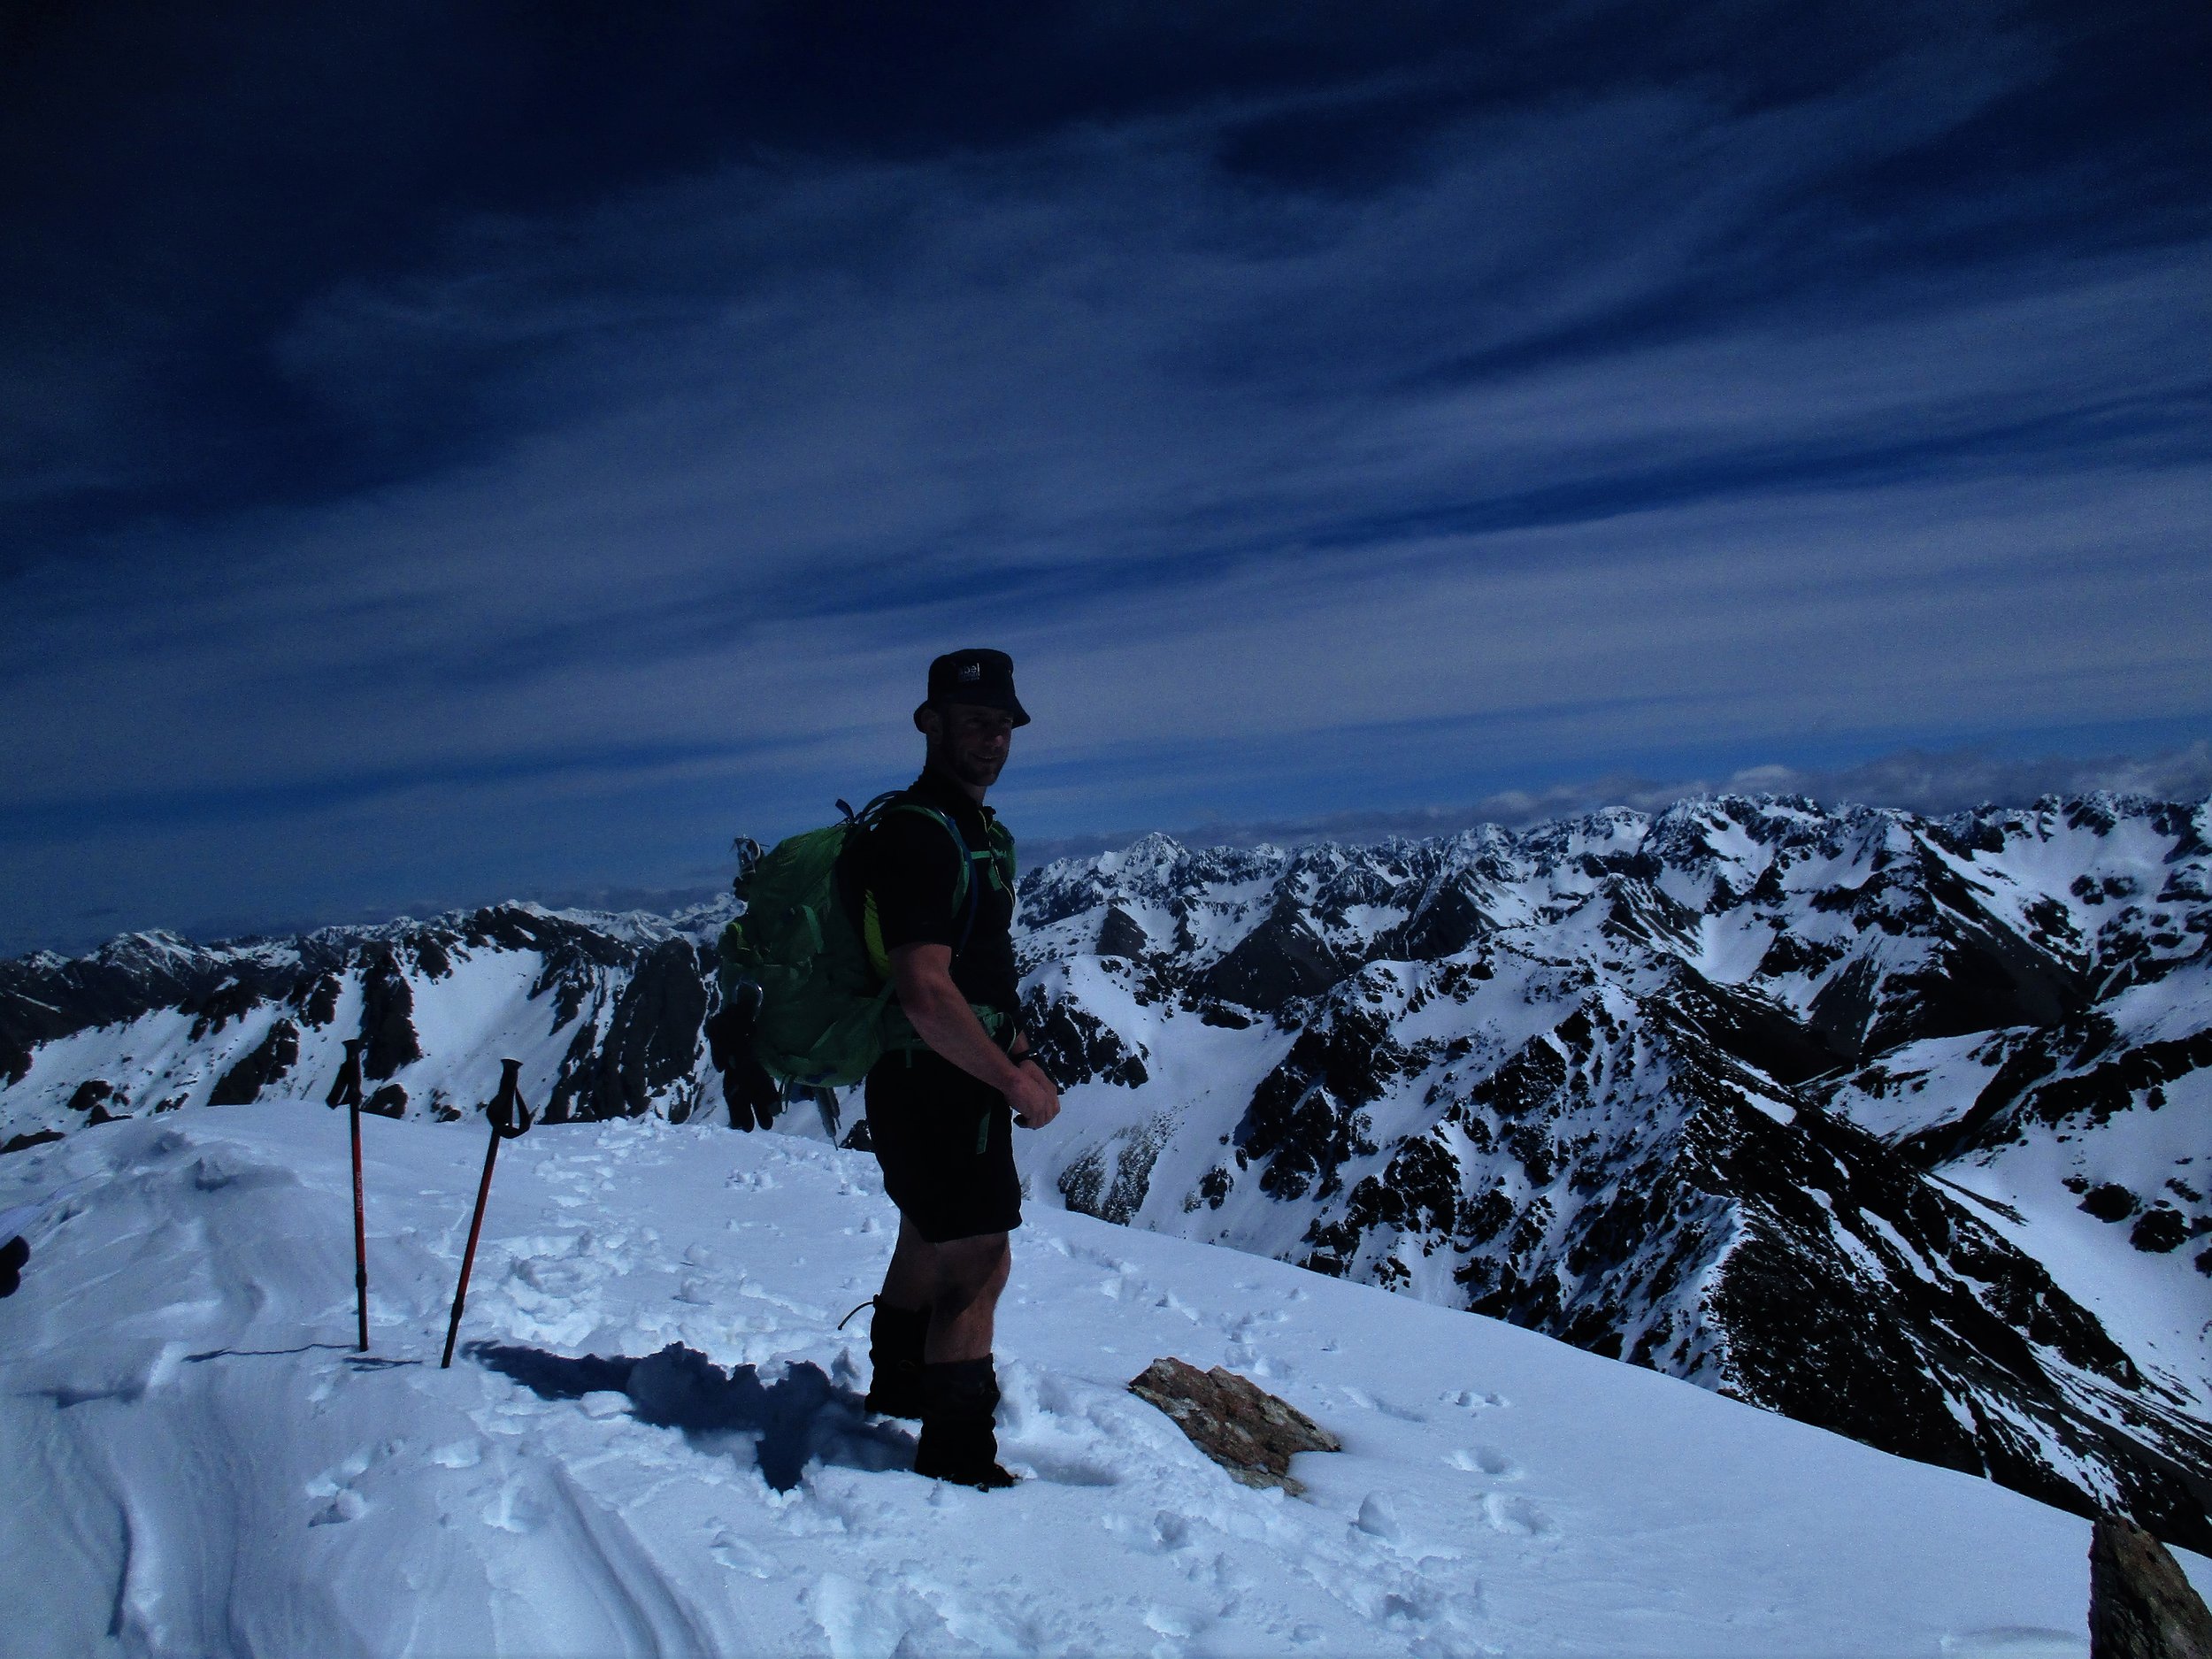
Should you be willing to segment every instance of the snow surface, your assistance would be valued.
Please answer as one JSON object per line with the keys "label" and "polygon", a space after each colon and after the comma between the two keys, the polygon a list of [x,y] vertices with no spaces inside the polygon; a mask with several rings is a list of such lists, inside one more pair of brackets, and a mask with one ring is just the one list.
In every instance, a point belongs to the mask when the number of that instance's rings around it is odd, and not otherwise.
{"label": "snow surface", "polygon": [[[1236,1253],[1036,1207],[1022,1233],[1000,1333],[1002,1447],[1024,1484],[988,1496],[914,1478],[909,1428],[862,1417],[865,1321],[833,1327],[877,1283],[895,1224],[870,1157],[791,1136],[641,1119],[540,1130],[503,1150],[457,1366],[434,1368],[482,1146],[464,1126],[367,1120],[373,1355],[354,1356],[344,1116],[283,1101],[94,1127],[0,1166],[0,1211],[29,1208],[33,1256],[20,1293],[0,1305],[0,1644],[9,1653],[495,1653],[1696,1654],[2078,1654],[2085,1651],[2087,1524],[1976,1479],[1911,1463],[1508,1325]],[[1235,1485],[1125,1383],[1166,1354],[1248,1373],[1342,1435],[1345,1452],[1300,1457],[1304,1501]]]}

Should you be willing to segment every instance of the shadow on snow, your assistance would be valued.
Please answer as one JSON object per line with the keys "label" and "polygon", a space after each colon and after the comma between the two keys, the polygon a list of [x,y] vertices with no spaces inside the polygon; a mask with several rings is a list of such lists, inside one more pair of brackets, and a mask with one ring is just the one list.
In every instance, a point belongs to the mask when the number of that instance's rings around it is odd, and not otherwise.
{"label": "shadow on snow", "polygon": [[578,1400],[589,1394],[609,1392],[626,1394],[637,1421],[678,1431],[697,1449],[717,1454],[747,1448],[764,1480],[778,1492],[795,1487],[807,1464],[814,1462],[873,1471],[911,1468],[915,1443],[910,1433],[869,1419],[857,1393],[839,1387],[811,1362],[787,1366],[776,1382],[764,1383],[752,1364],[725,1371],[695,1350],[674,1344],[643,1358],[568,1357],[523,1346],[476,1343],[465,1350],[472,1359],[550,1401]]}

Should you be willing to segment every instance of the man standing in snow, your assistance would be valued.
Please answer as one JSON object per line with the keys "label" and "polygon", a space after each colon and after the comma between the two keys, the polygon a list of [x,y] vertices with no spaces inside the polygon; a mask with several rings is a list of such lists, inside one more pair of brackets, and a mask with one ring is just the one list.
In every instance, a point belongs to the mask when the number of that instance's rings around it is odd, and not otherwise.
{"label": "man standing in snow", "polygon": [[1020,1223],[1020,1190],[1011,1150],[1011,1126],[1042,1127],[1059,1113],[1056,1089],[1033,1057],[1018,1024],[1018,979],[1010,930],[1015,909],[1013,841],[983,801],[1007,762],[1012,730],[1030,720],[1015,695],[1010,657],[973,648],[938,657],[930,666],[926,698],[912,717],[927,742],[924,772],[857,844],[851,871],[870,954],[887,969],[904,1028],[865,1080],[868,1135],[902,1221],[895,1252],[872,1312],[871,1409],[922,1421],[916,1472],[991,1490],[1014,1481],[998,1463],[993,1419],[999,1395],[992,1359],[995,1309],[1010,1268],[1009,1233]]}

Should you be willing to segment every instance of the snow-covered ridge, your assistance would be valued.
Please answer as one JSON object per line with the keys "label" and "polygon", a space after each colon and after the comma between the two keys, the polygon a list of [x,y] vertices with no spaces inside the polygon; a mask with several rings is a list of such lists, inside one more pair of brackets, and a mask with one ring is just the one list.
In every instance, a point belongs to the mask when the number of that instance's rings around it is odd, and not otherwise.
{"label": "snow-covered ridge", "polygon": [[[868,1156],[802,1140],[642,1118],[532,1133],[501,1156],[457,1364],[435,1367],[480,1154],[480,1137],[414,1120],[366,1125],[373,1353],[354,1355],[349,1178],[343,1116],[273,1102],[111,1125],[0,1162],[0,1211],[44,1194],[24,1286],[0,1309],[0,1586],[11,1651],[70,1654],[403,1653],[595,1655],[1036,1653],[1526,1655],[2085,1655],[2088,1524],[1982,1481],[1898,1458],[1506,1325],[1229,1252],[1043,1209],[1025,1229],[1000,1331],[1002,1449],[1022,1484],[985,1495],[913,1477],[910,1426],[862,1416],[865,1336],[836,1320],[876,1284],[896,1224]],[[1341,1435],[1344,1451],[1298,1458],[1305,1498],[1238,1486],[1125,1383],[1162,1354],[1248,1373]],[[2212,1588],[2212,1563],[2184,1552],[2184,1567]]]}
{"label": "snow-covered ridge", "polygon": [[[1021,889],[1029,1021],[1068,1088],[1069,1111],[1022,1148],[1032,1197],[1495,1316],[2078,1509],[2116,1503],[2177,1541],[2212,1541],[2192,1469],[2208,1458],[2212,1122],[2208,806],[2095,796],[1936,818],[1741,796],[1377,846],[1187,849],[1164,836],[1029,872]],[[525,1093],[557,1119],[719,1111],[698,1030],[710,1005],[705,950],[726,906],[674,918],[605,918],[510,907],[209,951],[163,938],[119,942],[91,958],[0,965],[0,1140],[219,1101],[320,1095],[344,1035],[367,1036],[381,1110],[453,1117],[489,1094],[503,1053],[525,1059]]]}

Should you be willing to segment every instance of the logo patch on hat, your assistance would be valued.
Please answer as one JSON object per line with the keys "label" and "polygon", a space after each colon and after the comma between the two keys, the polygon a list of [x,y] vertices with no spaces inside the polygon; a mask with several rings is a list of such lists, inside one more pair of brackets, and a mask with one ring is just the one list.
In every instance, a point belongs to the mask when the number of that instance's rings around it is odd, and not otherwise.
{"label": "logo patch on hat", "polygon": [[1010,715],[1015,726],[1027,724],[1029,718],[1014,695],[1011,659],[1003,652],[982,648],[968,648],[941,654],[930,662],[927,679],[927,697],[933,703],[967,704],[999,710]]}

